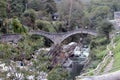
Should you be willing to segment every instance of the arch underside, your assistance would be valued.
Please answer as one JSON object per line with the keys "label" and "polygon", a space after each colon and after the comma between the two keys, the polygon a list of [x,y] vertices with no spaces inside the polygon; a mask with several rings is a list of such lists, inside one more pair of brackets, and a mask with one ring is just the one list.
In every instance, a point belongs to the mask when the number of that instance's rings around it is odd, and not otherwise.
{"label": "arch underside", "polygon": [[59,43],[61,43],[68,38],[73,36],[79,34],[82,36],[80,37],[85,37],[83,36],[82,35],[86,35],[84,34],[89,35],[95,36],[96,35],[85,33],[73,33],[75,34],[68,35],[62,39],[63,40]]}
{"label": "arch underside", "polygon": [[[88,34],[86,33],[75,33],[73,34],[69,35],[71,34],[67,35],[64,35],[60,36],[56,35],[56,37],[52,38],[54,37],[49,37],[42,35],[43,36],[49,39],[55,44],[60,44],[65,40],[70,37],[78,34]],[[89,35],[91,35],[90,33]],[[51,36],[52,36],[52,35],[51,34]]]}

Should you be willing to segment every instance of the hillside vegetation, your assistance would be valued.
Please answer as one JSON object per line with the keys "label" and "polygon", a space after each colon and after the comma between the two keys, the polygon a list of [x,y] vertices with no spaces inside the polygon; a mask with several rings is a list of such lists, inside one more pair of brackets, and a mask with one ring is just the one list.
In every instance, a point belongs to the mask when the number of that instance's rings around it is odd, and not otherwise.
{"label": "hillside vegetation", "polygon": [[[110,43],[106,45],[107,46],[102,49],[100,48],[103,46],[97,46],[100,47],[94,50],[94,48],[91,50],[94,51],[94,55],[93,53],[94,56],[91,62],[93,64],[88,65],[92,68],[88,68],[88,71],[87,72],[82,74],[82,75],[77,77],[77,80],[82,80],[79,78],[88,77],[86,76],[91,76],[90,80],[92,77],[95,78],[95,76],[100,76],[101,74],[101,79],[103,75],[104,77],[104,74],[107,76],[106,73],[108,74],[108,78],[110,74],[113,74],[113,76],[115,72],[116,75],[117,71],[119,75],[120,65],[120,59],[119,61],[120,55],[120,35],[118,31],[112,38]],[[113,53],[113,56],[111,56],[110,51]],[[109,80],[111,80],[115,79],[111,77],[111,79]],[[115,76],[118,78],[119,78],[119,76]],[[107,77],[106,78],[105,80],[107,80]],[[103,51],[98,51],[101,50]],[[112,73],[113,71],[114,73]],[[95,59],[97,60],[94,60]],[[91,65],[93,66],[90,66]]]}
{"label": "hillside vegetation", "polygon": [[[120,0],[0,0],[0,65],[4,66],[9,66],[13,63],[21,62],[19,63],[19,67],[20,66],[24,64],[27,66],[30,71],[26,70],[27,71],[23,70],[23,75],[26,76],[21,79],[22,80],[23,80],[29,75],[33,72],[35,79],[40,76],[40,73],[47,74],[44,76],[50,80],[70,80],[70,74],[68,70],[63,67],[63,64],[68,61],[69,58],[75,56],[73,47],[75,46],[68,48],[72,50],[66,50],[62,52],[61,53],[62,48],[64,50],[61,46],[67,45],[68,44],[72,42],[74,42],[81,47],[78,51],[80,55],[79,54],[80,57],[83,52],[81,48],[90,47],[90,54],[89,59],[87,56],[88,62],[85,62],[85,65],[83,70],[77,73],[80,74],[88,72],[87,76],[102,74],[107,71],[110,72],[112,72],[116,71],[120,69],[120,64],[119,60],[120,56],[120,35],[116,34],[112,40],[110,35],[113,30],[115,30],[113,24],[108,20],[113,20],[115,16],[114,17],[114,12],[120,11]],[[55,41],[57,42],[56,35],[54,34],[60,33],[60,37],[64,39],[61,35],[68,32],[68,33],[73,35],[67,37],[61,44],[52,42],[51,38],[48,36],[44,35],[43,36],[41,32],[39,35],[31,35],[30,32],[34,31],[42,31],[46,33],[47,35],[51,34],[52,38],[56,39]],[[0,78],[3,76],[5,80],[9,80],[8,77],[11,80],[15,79],[16,75],[15,74],[22,72],[22,71],[14,66],[16,70],[13,75],[12,69],[11,72],[11,76],[6,77],[9,71],[9,70],[5,72],[1,70],[2,68],[0,67]],[[82,33],[85,31],[81,31],[81,33],[70,33],[70,32],[81,29],[88,31],[86,32],[88,33]],[[111,51],[114,53],[114,57],[112,58],[107,54]],[[95,32],[99,35],[95,36],[90,35],[91,32]],[[112,64],[112,68],[108,71],[107,66],[111,65]],[[69,67],[73,67],[72,64],[73,66],[72,62],[69,66]],[[12,34],[15,37],[10,38]],[[49,48],[52,50],[48,51],[47,52],[48,48]],[[95,73],[95,70],[97,66],[98,68]],[[114,46],[112,43],[111,45],[113,39]],[[115,62],[112,63],[112,59]],[[46,51],[45,51],[41,49],[45,49]],[[31,66],[28,64],[30,62]],[[19,80],[18,78],[15,80]],[[37,80],[41,80],[43,79],[39,79]],[[53,47],[56,46],[58,47]]]}

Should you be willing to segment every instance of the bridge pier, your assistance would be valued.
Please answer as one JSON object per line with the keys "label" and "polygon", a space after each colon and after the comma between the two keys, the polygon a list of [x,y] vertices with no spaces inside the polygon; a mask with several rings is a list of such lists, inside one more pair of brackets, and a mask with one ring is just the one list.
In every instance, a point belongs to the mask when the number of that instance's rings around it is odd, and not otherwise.
{"label": "bridge pier", "polygon": [[62,38],[56,38],[52,40],[55,45],[60,45],[61,44],[63,40],[60,39]]}

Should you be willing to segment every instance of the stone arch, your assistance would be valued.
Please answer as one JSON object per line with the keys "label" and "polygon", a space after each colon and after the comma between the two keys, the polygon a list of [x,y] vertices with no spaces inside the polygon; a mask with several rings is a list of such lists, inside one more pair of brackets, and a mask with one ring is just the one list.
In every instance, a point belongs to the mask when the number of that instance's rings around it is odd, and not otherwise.
{"label": "stone arch", "polygon": [[79,30],[75,30],[67,32],[64,33],[60,43],[62,43],[64,40],[73,35],[80,34],[87,34],[95,36],[97,36],[97,32],[92,30],[89,30],[81,29]]}
{"label": "stone arch", "polygon": [[71,38],[76,35],[80,35],[79,38],[80,36],[83,37],[81,36],[85,34],[83,33],[75,33],[77,34],[73,34],[65,37],[61,42],[61,43],[70,38]]}
{"label": "stone arch", "polygon": [[65,40],[67,38],[73,35],[77,34],[81,34],[81,33],[85,34],[89,34],[95,36],[97,36],[97,32],[93,30],[83,29],[77,29],[79,30],[75,30],[62,33],[54,33],[43,31],[32,31],[28,33],[31,34],[36,34],[41,35],[48,38],[55,44],[61,44],[61,42]]}

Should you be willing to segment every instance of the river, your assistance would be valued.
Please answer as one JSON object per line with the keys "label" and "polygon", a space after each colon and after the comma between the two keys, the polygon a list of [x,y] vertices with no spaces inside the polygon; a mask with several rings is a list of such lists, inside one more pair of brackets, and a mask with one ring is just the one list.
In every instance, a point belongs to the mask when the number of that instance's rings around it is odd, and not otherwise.
{"label": "river", "polygon": [[[76,78],[74,77],[80,75],[81,72],[83,68],[85,63],[87,62],[90,50],[88,46],[89,45],[83,45],[83,47],[82,47],[77,44],[73,42],[69,43],[68,45],[64,45],[64,47],[62,48],[66,49],[68,47],[73,46],[71,45],[76,44],[76,46],[72,51],[74,52],[72,52],[74,56],[68,58],[63,65],[64,68],[67,69],[70,74],[70,80],[72,77],[72,79]],[[48,51],[51,49],[49,48],[42,48],[38,50],[37,53],[38,54],[41,52],[39,51],[46,50],[44,51]]]}

